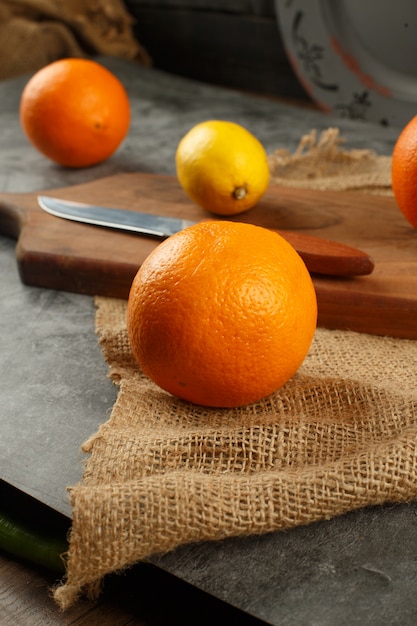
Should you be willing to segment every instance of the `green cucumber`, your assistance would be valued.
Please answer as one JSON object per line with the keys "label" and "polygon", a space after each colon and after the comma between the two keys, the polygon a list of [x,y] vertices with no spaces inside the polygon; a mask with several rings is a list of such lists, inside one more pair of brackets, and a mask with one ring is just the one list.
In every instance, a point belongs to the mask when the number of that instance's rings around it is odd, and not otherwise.
{"label": "green cucumber", "polygon": [[64,556],[68,549],[68,544],[65,533],[51,532],[44,532],[40,529],[23,524],[15,519],[10,515],[0,512],[0,549],[14,556],[30,561],[57,573],[63,573],[65,570],[65,565]]}

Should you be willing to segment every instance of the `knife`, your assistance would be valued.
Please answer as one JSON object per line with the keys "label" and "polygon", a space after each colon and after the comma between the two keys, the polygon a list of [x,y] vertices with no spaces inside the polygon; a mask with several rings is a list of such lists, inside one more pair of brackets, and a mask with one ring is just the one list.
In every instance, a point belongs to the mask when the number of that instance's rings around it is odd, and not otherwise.
{"label": "knife", "polygon": [[[48,196],[42,195],[37,198],[40,208],[53,216],[92,225],[133,232],[148,236],[164,239],[196,223],[192,221],[128,210],[100,206],[64,200]],[[354,276],[370,274],[374,268],[374,263],[371,257],[363,251],[345,244],[297,232],[284,230],[275,230],[295,248],[304,261],[310,272],[332,276]]]}

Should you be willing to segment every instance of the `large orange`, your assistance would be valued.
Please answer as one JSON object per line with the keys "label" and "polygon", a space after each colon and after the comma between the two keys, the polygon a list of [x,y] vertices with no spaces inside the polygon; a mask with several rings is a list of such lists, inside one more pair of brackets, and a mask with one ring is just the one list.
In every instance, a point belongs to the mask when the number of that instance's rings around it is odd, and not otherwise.
{"label": "large orange", "polygon": [[176,396],[200,405],[219,407],[241,406],[257,401],[273,392],[290,379],[302,363],[308,351],[316,328],[317,310],[316,295],[310,275],[298,253],[277,233],[254,225],[224,221],[208,221],[188,228],[167,239],[152,252],[142,265],[133,281],[128,301],[127,328],[132,351],[144,373],[165,390]]}
{"label": "large orange", "polygon": [[121,82],[114,74],[98,63],[92,60],[68,58],[56,61],[42,68],[27,83],[22,93],[20,105],[20,119],[23,130],[33,145],[48,158],[62,165],[70,167],[86,167],[103,161],[113,154],[127,134],[130,120],[130,109],[128,96]]}
{"label": "large orange", "polygon": [[395,198],[400,209],[406,218],[414,228],[417,228],[417,115],[403,128],[397,140],[393,151],[392,160],[392,186]]}

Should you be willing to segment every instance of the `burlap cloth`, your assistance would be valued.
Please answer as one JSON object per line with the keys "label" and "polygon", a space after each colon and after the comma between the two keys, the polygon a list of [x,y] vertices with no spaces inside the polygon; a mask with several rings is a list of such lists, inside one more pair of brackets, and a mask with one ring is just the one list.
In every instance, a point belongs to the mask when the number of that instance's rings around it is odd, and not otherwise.
{"label": "burlap cloth", "polygon": [[[97,334],[113,380],[120,388],[111,416],[83,446],[89,455],[82,481],[70,489],[73,517],[66,582],[54,591],[57,602],[65,609],[80,593],[97,594],[103,575],[189,542],[269,532],[330,518],[361,507],[414,500],[417,495],[417,342],[341,331],[318,329],[308,356],[296,375],[282,389],[260,402],[244,408],[219,410],[197,407],[171,397],[141,374],[130,353],[125,324],[126,301],[97,297]],[[295,156],[281,151],[271,156],[271,168],[276,181],[285,176],[285,184],[319,185],[351,188],[347,172],[353,171],[351,185],[390,193],[389,158],[363,152],[342,150],[337,130],[330,129],[317,139],[315,134],[303,139]]]}
{"label": "burlap cloth", "polygon": [[81,57],[99,54],[122,58],[137,62],[142,65],[150,65],[150,58],[147,52],[134,37],[132,26],[133,20],[122,0],[0,0],[0,80],[35,71],[55,60],[66,57]]}

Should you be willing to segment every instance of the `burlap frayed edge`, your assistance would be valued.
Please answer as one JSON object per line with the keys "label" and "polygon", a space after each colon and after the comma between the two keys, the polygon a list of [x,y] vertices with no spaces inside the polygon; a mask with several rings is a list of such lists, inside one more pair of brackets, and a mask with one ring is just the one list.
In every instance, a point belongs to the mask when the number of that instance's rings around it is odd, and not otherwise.
{"label": "burlap frayed edge", "polygon": [[302,137],[295,152],[291,153],[285,149],[278,149],[268,156],[272,184],[308,189],[325,190],[346,190],[392,196],[391,177],[391,166],[392,160],[390,156],[380,156],[373,150],[344,149],[345,140],[337,128],[330,128],[325,130],[318,136],[317,131],[313,130],[308,134]]}
{"label": "burlap frayed edge", "polygon": [[[107,485],[91,489],[80,484],[70,491],[76,525],[94,501],[94,513],[87,527],[88,539],[101,546],[100,558],[91,559],[91,554],[71,553],[67,581],[54,590],[54,599],[62,610],[68,609],[82,594],[94,601],[100,593],[104,577],[111,573],[121,572],[152,555],[167,553],[180,545],[185,545],[198,541],[214,541],[232,537],[254,536],[329,519],[363,507],[413,501],[417,496],[417,484],[411,477],[417,474],[417,430],[412,428],[395,442],[384,443],[357,458],[345,459],[327,467],[325,471],[312,471],[283,475],[272,472],[249,476],[217,476],[197,475],[184,472],[180,475],[152,476],[142,481]],[[132,500],[142,501],[144,509],[151,503],[155,517],[159,517],[159,525],[149,528],[140,514],[133,519],[129,505]],[[207,509],[207,496],[215,508],[223,511],[223,516],[216,519],[214,527],[207,524],[206,518],[198,513]],[[328,511],[329,492],[338,497],[337,511]],[[409,468],[409,478],[396,472],[397,462]],[[159,501],[152,501],[155,488],[160,491],[166,495]],[[285,498],[288,502],[285,511],[277,507]],[[365,475],[368,479],[367,485],[358,485]],[[109,511],[117,511],[112,525]],[[166,527],[166,516],[172,521],[169,531]],[[107,549],[116,545],[116,555]],[[190,529],[187,536],[183,536],[183,528]],[[156,534],[158,540],[157,551],[153,539]],[[309,511],[304,505],[310,501]],[[161,532],[165,538],[161,545]]]}

